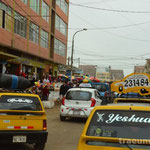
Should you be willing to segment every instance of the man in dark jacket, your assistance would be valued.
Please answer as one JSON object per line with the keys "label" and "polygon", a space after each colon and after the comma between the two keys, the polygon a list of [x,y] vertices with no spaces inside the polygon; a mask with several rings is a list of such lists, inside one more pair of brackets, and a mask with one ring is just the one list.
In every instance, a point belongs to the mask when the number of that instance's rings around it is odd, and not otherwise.
{"label": "man in dark jacket", "polygon": [[62,85],[61,85],[59,94],[61,99],[62,99],[70,87],[69,86],[67,83],[69,82],[66,81],[62,83],[64,84]]}

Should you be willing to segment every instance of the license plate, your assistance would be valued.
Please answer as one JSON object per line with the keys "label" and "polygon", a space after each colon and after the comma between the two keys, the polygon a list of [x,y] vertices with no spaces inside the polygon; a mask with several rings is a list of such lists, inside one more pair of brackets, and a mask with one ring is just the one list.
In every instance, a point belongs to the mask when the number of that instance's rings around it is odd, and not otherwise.
{"label": "license plate", "polygon": [[25,136],[13,136],[13,143],[25,143],[27,141],[27,137]]}
{"label": "license plate", "polygon": [[73,114],[76,115],[80,115],[80,111],[73,111]]}

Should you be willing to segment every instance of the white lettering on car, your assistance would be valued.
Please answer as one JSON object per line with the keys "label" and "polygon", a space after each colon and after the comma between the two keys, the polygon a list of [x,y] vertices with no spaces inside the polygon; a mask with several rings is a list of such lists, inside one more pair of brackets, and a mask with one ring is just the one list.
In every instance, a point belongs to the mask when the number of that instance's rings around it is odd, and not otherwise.
{"label": "white lettering on car", "polygon": [[[150,123],[150,118],[147,118],[136,116],[134,113],[131,117],[127,116],[121,116],[120,114],[116,114],[116,115],[112,113],[111,115],[110,113],[108,117],[109,119],[105,121],[106,123],[110,124],[114,122],[127,122],[142,123]],[[99,121],[103,122],[103,118],[101,117],[105,114],[101,114],[97,113],[97,114],[99,118],[98,117],[97,122],[101,122]]]}
{"label": "white lettering on car", "polygon": [[29,99],[15,98],[14,98],[7,99],[7,102],[12,103],[33,103],[33,101]]}
{"label": "white lettering on car", "polygon": [[99,121],[103,122],[103,119],[104,113],[102,114],[100,114],[97,112],[98,117],[97,122],[101,122]]}

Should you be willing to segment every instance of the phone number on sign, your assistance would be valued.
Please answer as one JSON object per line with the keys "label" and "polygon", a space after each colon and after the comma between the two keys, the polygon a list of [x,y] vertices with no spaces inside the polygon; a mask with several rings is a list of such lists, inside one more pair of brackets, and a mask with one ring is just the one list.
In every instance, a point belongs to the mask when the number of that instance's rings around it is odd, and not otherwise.
{"label": "phone number on sign", "polygon": [[148,79],[131,79],[123,81],[125,82],[125,87],[129,87],[138,86],[148,86],[149,82]]}

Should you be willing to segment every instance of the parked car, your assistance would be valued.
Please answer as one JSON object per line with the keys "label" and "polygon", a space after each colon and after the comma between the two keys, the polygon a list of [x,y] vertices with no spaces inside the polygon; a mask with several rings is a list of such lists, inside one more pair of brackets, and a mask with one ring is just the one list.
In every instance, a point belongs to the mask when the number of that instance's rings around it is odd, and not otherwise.
{"label": "parked car", "polygon": [[60,119],[61,121],[65,121],[66,119],[66,117],[72,117],[87,118],[90,114],[92,110],[95,106],[97,106],[101,105],[102,101],[100,98],[100,94],[99,93],[96,89],[88,88],[72,88],[68,90],[65,97],[62,99],[62,103],[60,109]]}

